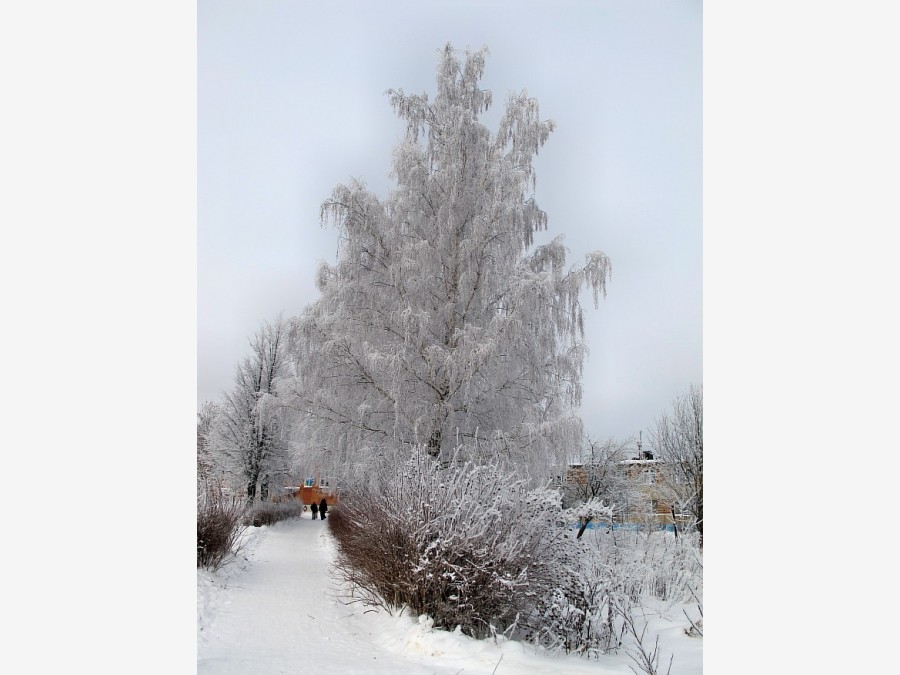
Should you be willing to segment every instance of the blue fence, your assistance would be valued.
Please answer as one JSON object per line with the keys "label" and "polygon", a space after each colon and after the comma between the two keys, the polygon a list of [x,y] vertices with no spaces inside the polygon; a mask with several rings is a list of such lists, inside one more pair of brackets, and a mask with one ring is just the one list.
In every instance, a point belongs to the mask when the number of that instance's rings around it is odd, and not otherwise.
{"label": "blue fence", "polygon": [[[593,521],[588,524],[586,529],[610,529],[614,530],[641,531],[646,529],[646,525],[634,523],[613,523],[612,526],[608,523],[602,521],[598,522]],[[674,532],[674,525],[670,523],[654,523],[652,526],[654,531],[663,531]],[[580,530],[581,524],[576,522],[567,525],[568,529]]]}

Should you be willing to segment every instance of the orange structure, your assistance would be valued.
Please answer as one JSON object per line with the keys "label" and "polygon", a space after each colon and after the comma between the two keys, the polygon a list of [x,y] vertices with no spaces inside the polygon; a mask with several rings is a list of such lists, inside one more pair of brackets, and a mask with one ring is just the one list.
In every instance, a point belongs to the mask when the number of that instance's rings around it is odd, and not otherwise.
{"label": "orange structure", "polygon": [[290,487],[293,496],[306,506],[313,504],[319,504],[323,498],[330,507],[339,501],[337,495],[330,486],[328,480],[320,478],[310,478],[305,479],[303,485]]}

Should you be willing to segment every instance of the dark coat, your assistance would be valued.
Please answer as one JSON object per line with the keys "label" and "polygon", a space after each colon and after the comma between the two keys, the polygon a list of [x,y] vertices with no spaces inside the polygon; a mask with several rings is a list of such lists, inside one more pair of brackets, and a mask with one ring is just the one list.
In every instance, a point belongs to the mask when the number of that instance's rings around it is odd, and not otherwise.
{"label": "dark coat", "polygon": [[312,513],[314,513],[314,514],[318,512],[318,506],[316,503],[312,503],[310,508],[311,508]]}
{"label": "dark coat", "polygon": [[327,504],[326,499],[323,498],[320,503],[319,505],[319,509],[322,514],[326,513],[328,509],[328,505]]}

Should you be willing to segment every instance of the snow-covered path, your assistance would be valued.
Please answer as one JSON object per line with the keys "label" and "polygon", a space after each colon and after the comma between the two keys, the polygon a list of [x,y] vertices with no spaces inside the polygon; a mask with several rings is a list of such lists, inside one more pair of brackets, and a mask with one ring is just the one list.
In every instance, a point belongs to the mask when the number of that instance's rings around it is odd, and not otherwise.
{"label": "snow-covered path", "polygon": [[335,550],[325,522],[311,521],[306,513],[303,518],[281,522],[269,527],[251,528],[242,558],[214,574],[198,570],[198,673],[266,674],[308,672],[343,674],[465,675],[482,674],[510,675],[516,673],[555,674],[562,673],[603,675],[609,673],[631,673],[626,660],[610,657],[600,662],[568,657],[553,658],[538,654],[531,647],[515,642],[476,641],[460,634],[432,630],[427,623],[370,609],[358,603],[347,604],[340,587],[329,572]]}
{"label": "snow-covered path", "polygon": [[219,594],[222,601],[207,625],[198,630],[198,673],[296,673],[299,669],[335,673],[335,665],[340,664],[338,672],[396,673],[405,669],[408,661],[388,652],[372,631],[375,626],[363,619],[365,609],[360,604],[342,604],[329,572],[329,562],[332,556],[331,541],[324,522],[304,518],[279,523],[253,531],[243,574],[232,574],[228,590]]}
{"label": "snow-covered path", "polygon": [[[215,599],[221,600],[213,613],[198,618],[198,671],[211,673],[294,672],[303,661],[323,662],[334,636],[326,636],[321,619],[321,596],[326,582],[326,571],[323,567],[322,535],[325,523],[294,520],[252,531],[244,552],[250,564],[243,563],[243,575],[232,569],[226,569],[230,579],[214,600],[199,604],[216,604]],[[318,602],[311,602],[313,594]]]}

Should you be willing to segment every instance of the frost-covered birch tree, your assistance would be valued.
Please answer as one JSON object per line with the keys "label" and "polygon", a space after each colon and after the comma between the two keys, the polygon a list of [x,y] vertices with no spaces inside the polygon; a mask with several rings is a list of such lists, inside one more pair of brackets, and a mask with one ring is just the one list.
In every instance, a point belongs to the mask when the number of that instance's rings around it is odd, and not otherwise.
{"label": "frost-covered birch tree", "polygon": [[322,224],[333,224],[340,236],[337,261],[320,267],[316,282],[322,296],[292,323],[292,343],[298,377],[290,385],[291,404],[299,411],[297,441],[309,451],[324,451],[337,466],[370,452],[419,444],[433,457],[445,459],[459,446],[527,462],[537,471],[547,470],[580,443],[582,429],[578,413],[584,352],[581,289],[590,289],[595,307],[611,270],[608,259],[601,251],[588,254],[583,265],[565,268],[566,250],[560,237],[535,247],[535,232],[547,229],[548,219],[535,200],[534,159],[555,125],[540,118],[538,102],[524,91],[510,96],[495,134],[477,119],[492,104],[491,92],[480,88],[487,49],[466,53],[463,60],[448,43],[438,59],[436,96],[387,91],[395,112],[407,125],[393,156],[392,175],[397,185],[385,199],[379,198],[358,181],[338,185],[321,207]]}
{"label": "frost-covered birch tree", "polygon": [[209,435],[210,450],[218,455],[219,461],[227,470],[246,495],[248,504],[257,499],[266,500],[275,482],[289,472],[288,449],[281,408],[275,392],[275,384],[278,378],[287,374],[287,325],[280,317],[273,323],[264,323],[251,340],[251,352],[237,365],[234,386],[231,391],[224,394]]}

